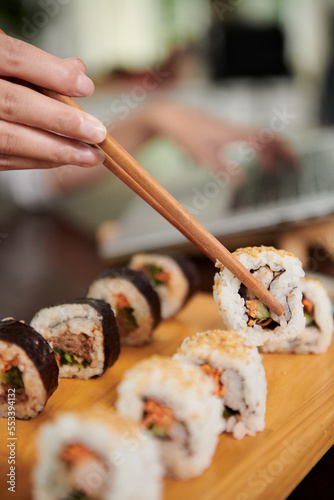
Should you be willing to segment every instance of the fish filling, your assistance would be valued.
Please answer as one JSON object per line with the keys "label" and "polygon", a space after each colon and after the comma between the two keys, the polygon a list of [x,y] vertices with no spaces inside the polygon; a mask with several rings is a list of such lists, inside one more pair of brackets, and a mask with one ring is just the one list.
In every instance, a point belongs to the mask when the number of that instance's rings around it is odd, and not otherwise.
{"label": "fish filling", "polygon": [[[247,322],[248,326],[253,326],[257,324],[264,328],[274,330],[279,324],[271,318],[270,311],[261,300],[255,297],[255,295],[242,284],[241,284],[239,292],[241,296],[245,301],[246,308],[246,312],[248,316],[248,320]],[[258,269],[253,271],[250,271],[256,279],[262,283],[264,287],[270,291],[270,287],[273,281],[285,271],[272,271],[269,266],[263,266]]]}
{"label": "fish filling", "polygon": [[223,375],[224,371],[213,367],[207,363],[203,363],[205,364],[200,365],[200,367],[204,373],[212,378],[214,382],[215,386],[215,395],[219,397],[220,397],[224,396],[225,392],[225,388],[221,381],[221,376]]}
{"label": "fish filling", "polygon": [[174,441],[176,443],[187,447],[188,439],[188,432],[185,425],[177,420],[171,408],[167,405],[165,405],[154,399],[149,398],[144,401],[144,406],[142,424],[144,428],[145,428],[155,436],[161,439],[166,439]]}
{"label": "fish filling", "polygon": [[[111,464],[105,460],[96,452],[92,450],[85,445],[79,442],[75,442],[65,446],[60,453],[60,459],[65,465],[67,473],[67,477],[70,485],[73,488],[70,494],[65,497],[64,500],[100,500],[105,497],[107,490],[108,484],[111,474]],[[91,474],[94,470],[94,480]]]}
{"label": "fish filling", "polygon": [[304,315],[304,316],[306,320],[306,327],[308,327],[316,324],[314,317],[314,306],[312,302],[303,295],[302,300]]}
{"label": "fish filling", "polygon": [[138,328],[138,324],[136,318],[134,314],[134,308],[132,308],[127,298],[124,294],[118,294],[116,297],[116,317],[118,326],[120,331],[129,333],[133,331]]}

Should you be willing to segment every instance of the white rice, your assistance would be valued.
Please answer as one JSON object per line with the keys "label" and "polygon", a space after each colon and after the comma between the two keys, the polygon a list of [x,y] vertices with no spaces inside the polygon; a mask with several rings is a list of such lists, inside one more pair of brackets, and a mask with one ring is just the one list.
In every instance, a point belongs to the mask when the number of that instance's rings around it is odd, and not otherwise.
{"label": "white rice", "polygon": [[301,280],[301,288],[303,295],[314,305],[314,319],[316,324],[305,327],[305,330],[295,338],[291,340],[287,339],[280,341],[267,341],[261,349],[264,352],[289,352],[299,354],[306,354],[311,353],[318,354],[326,352],[330,345],[332,340],[333,330],[333,319],[331,303],[325,287],[320,280],[306,277]]}
{"label": "white rice", "polygon": [[158,448],[153,439],[141,432],[139,428],[133,421],[122,419],[111,410],[102,410],[101,415],[97,409],[93,413],[85,416],[70,413],[62,414],[54,422],[46,424],[41,428],[38,438],[38,461],[33,478],[34,500],[64,500],[76,487],[65,463],[59,458],[64,446],[74,443],[79,442],[98,454],[103,462],[108,464],[111,473],[101,472],[94,466],[83,478],[78,478],[82,490],[94,485],[102,489],[101,500],[158,500],[162,498],[162,469],[159,463]]}
{"label": "white rice", "polygon": [[[0,341],[0,350],[1,354],[0,361],[0,373],[4,368],[3,360],[11,362],[17,355],[17,368],[21,371],[24,388],[25,397],[21,402],[19,396],[14,399],[10,399],[15,407],[15,417],[19,419],[26,419],[34,417],[40,413],[44,408],[47,401],[47,394],[43,383],[37,369],[32,361],[27,355],[23,349],[15,344],[12,344],[5,341]],[[4,386],[0,383],[0,417],[8,418],[8,403],[6,397]],[[15,392],[19,391],[16,388]]]}
{"label": "white rice", "polygon": [[285,308],[285,313],[279,317],[270,310],[270,317],[279,324],[275,329],[263,328],[258,324],[248,325],[248,317],[245,306],[245,300],[239,293],[241,282],[226,268],[218,263],[216,267],[220,267],[220,272],[216,274],[214,286],[214,297],[219,311],[223,319],[226,328],[233,330],[246,335],[249,342],[255,345],[262,345],[265,341],[289,338],[294,338],[305,329],[305,321],[301,299],[300,280],[304,275],[301,262],[291,254],[274,248],[261,246],[257,247],[240,249],[233,253],[234,257],[242,263],[248,271],[254,271],[266,266],[273,271],[284,271],[275,278],[269,286],[269,291]]}
{"label": "white rice", "polygon": [[129,264],[129,267],[135,270],[141,270],[147,264],[152,264],[160,267],[170,275],[170,281],[165,285],[162,284],[158,286],[152,284],[152,285],[160,298],[161,304],[161,313],[163,320],[173,316],[183,307],[189,292],[189,283],[179,264],[172,258],[168,256],[159,254],[149,254],[141,253],[133,256]]}
{"label": "white rice", "polygon": [[94,376],[102,375],[104,370],[104,341],[102,321],[96,309],[88,304],[63,304],[43,309],[39,311],[31,321],[31,326],[47,340],[52,348],[55,340],[67,331],[74,335],[85,334],[93,340],[92,349],[89,353],[92,359],[91,363],[85,369],[75,364],[66,364],[59,366],[59,374],[60,378],[77,378],[86,380]]}
{"label": "white rice", "polygon": [[143,294],[139,291],[135,285],[125,278],[106,277],[106,278],[97,279],[90,287],[87,296],[90,297],[104,300],[109,303],[117,319],[117,295],[122,294],[126,296],[133,311],[138,327],[125,335],[120,328],[119,331],[122,344],[133,346],[140,346],[146,344],[152,340],[154,321],[149,303]]}
{"label": "white rice", "polygon": [[201,365],[207,363],[212,367],[223,372],[219,380],[225,388],[225,392],[221,399],[224,405],[240,413],[227,418],[223,417],[225,430],[232,433],[236,439],[241,439],[246,435],[254,436],[258,432],[264,430],[265,426],[266,399],[267,387],[265,372],[262,363],[261,357],[256,347],[246,345],[244,337],[232,331],[215,330],[198,333],[191,338],[186,338],[173,358],[188,361],[196,365]]}
{"label": "white rice", "polygon": [[212,380],[203,374],[202,370],[189,363],[175,359],[154,356],[139,363],[127,372],[118,388],[118,399],[116,405],[121,415],[134,418],[137,422],[141,422],[143,415],[145,399],[154,399],[170,407],[176,419],[186,427],[188,434],[188,446],[183,446],[172,441],[157,438],[160,448],[161,460],[164,466],[166,475],[183,480],[200,475],[210,464],[217,445],[218,435],[223,431],[223,422],[221,418],[222,404],[220,400],[214,396],[214,385]]}

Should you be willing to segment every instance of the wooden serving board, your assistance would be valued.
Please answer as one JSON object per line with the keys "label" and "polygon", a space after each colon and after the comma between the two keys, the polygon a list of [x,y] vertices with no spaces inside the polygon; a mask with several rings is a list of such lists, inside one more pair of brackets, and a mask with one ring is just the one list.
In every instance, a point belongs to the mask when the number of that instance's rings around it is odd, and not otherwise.
{"label": "wooden serving board", "polygon": [[[221,436],[211,466],[199,477],[186,482],[165,480],[164,500],[182,500],[190,498],[194,500],[218,500],[284,499],[332,445],[334,440],[334,342],[328,352],[322,355],[289,355],[265,354],[263,360],[268,382],[266,429],[254,437],[246,437],[239,442],[226,433]],[[0,490],[2,499],[31,500],[31,474],[36,458],[35,439],[39,427],[63,410],[89,408],[101,402],[112,407],[116,399],[116,387],[125,371],[140,360],[153,354],[172,355],[185,337],[200,331],[223,327],[211,294],[197,294],[179,315],[172,320],[164,322],[157,330],[152,344],[143,348],[123,348],[119,360],[102,378],[86,381],[61,379],[57,390],[50,399],[43,413],[31,421],[16,421],[16,493],[7,492],[6,480],[9,473],[7,439],[7,419],[2,419],[0,423]]]}

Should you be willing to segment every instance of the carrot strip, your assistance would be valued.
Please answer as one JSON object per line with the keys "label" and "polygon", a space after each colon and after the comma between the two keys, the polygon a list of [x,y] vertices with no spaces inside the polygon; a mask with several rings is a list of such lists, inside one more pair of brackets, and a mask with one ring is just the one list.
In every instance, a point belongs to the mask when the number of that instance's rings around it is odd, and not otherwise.
{"label": "carrot strip", "polygon": [[69,464],[74,464],[84,460],[93,459],[99,458],[98,454],[91,450],[86,446],[82,443],[76,442],[77,443],[72,443],[64,447],[59,457],[65,462]]}

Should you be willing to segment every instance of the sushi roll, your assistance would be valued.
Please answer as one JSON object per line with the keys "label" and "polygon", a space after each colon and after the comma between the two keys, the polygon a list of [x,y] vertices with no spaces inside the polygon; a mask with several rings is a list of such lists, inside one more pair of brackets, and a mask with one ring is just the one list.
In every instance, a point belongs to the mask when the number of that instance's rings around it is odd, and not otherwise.
{"label": "sushi roll", "polygon": [[144,272],[149,278],[152,284],[159,296],[161,301],[161,314],[163,319],[169,318],[175,315],[185,304],[199,288],[200,280],[198,271],[194,264],[187,258],[180,256],[174,256],[159,254],[141,253],[133,256],[129,264],[130,268]]}
{"label": "sushi roll", "polygon": [[285,312],[280,317],[271,311],[225,267],[218,263],[220,270],[215,276],[214,289],[214,297],[219,311],[223,319],[226,328],[246,335],[249,342],[256,345],[261,345],[268,340],[292,339],[304,330],[305,324],[302,302],[302,293],[300,287],[300,280],[304,275],[301,263],[298,258],[283,250],[278,250],[272,247],[261,246],[237,249],[232,255],[251,272],[256,279],[261,282],[264,286],[285,308]]}
{"label": "sushi roll", "polygon": [[40,310],[31,321],[31,326],[37,330],[50,344],[55,354],[59,367],[59,375],[63,378],[70,378],[87,379],[101,375],[116,362],[120,352],[120,341],[115,317],[109,305],[105,301],[83,298],[73,300]]}
{"label": "sushi roll", "polygon": [[58,386],[58,368],[54,354],[47,341],[31,327],[22,322],[11,319],[5,319],[0,322],[0,417],[9,418],[9,413],[14,413],[16,419],[28,419],[36,416],[43,410],[49,398]]}
{"label": "sushi roll", "polygon": [[214,382],[203,373],[201,369],[183,361],[177,359],[154,356],[139,363],[127,372],[123,380],[118,387],[118,398],[116,406],[120,414],[125,417],[134,418],[147,432],[155,437],[159,445],[161,459],[166,475],[174,478],[183,480],[200,475],[210,464],[217,444],[218,436],[223,431],[222,410],[222,403],[214,394]]}
{"label": "sushi roll", "polygon": [[109,303],[115,314],[120,336],[120,340],[123,345],[134,346],[141,346],[152,341],[153,333],[161,318],[160,313],[160,301],[157,294],[151,285],[149,279],[141,272],[122,267],[114,267],[106,271],[93,282],[89,288],[87,296],[104,300]]}
{"label": "sushi roll", "polygon": [[331,302],[329,298],[325,287],[319,279],[304,277],[301,281],[301,288],[303,296],[302,301],[306,323],[304,331],[295,338],[290,340],[288,339],[280,341],[268,341],[260,348],[264,352],[280,352],[302,354],[312,353],[317,354],[326,352],[332,341],[333,329],[333,319]]}
{"label": "sushi roll", "polygon": [[227,432],[233,432],[233,436],[237,439],[241,439],[246,435],[254,436],[257,432],[265,430],[266,399],[267,387],[265,372],[262,363],[261,357],[256,347],[245,344],[245,338],[232,331],[214,330],[198,333],[191,338],[186,338],[174,356],[175,359],[184,360],[192,363],[201,368],[203,372],[212,378],[215,384],[215,394],[223,401],[223,409],[222,416],[224,423],[224,427]]}
{"label": "sushi roll", "polygon": [[33,492],[35,500],[89,500],[159,500],[162,496],[162,469],[159,463],[158,448],[154,440],[143,434],[138,425],[131,420],[119,418],[114,410],[100,408],[88,413],[66,413],[61,415],[52,422],[44,425],[39,432],[37,444],[38,448],[38,460],[33,476]]}

